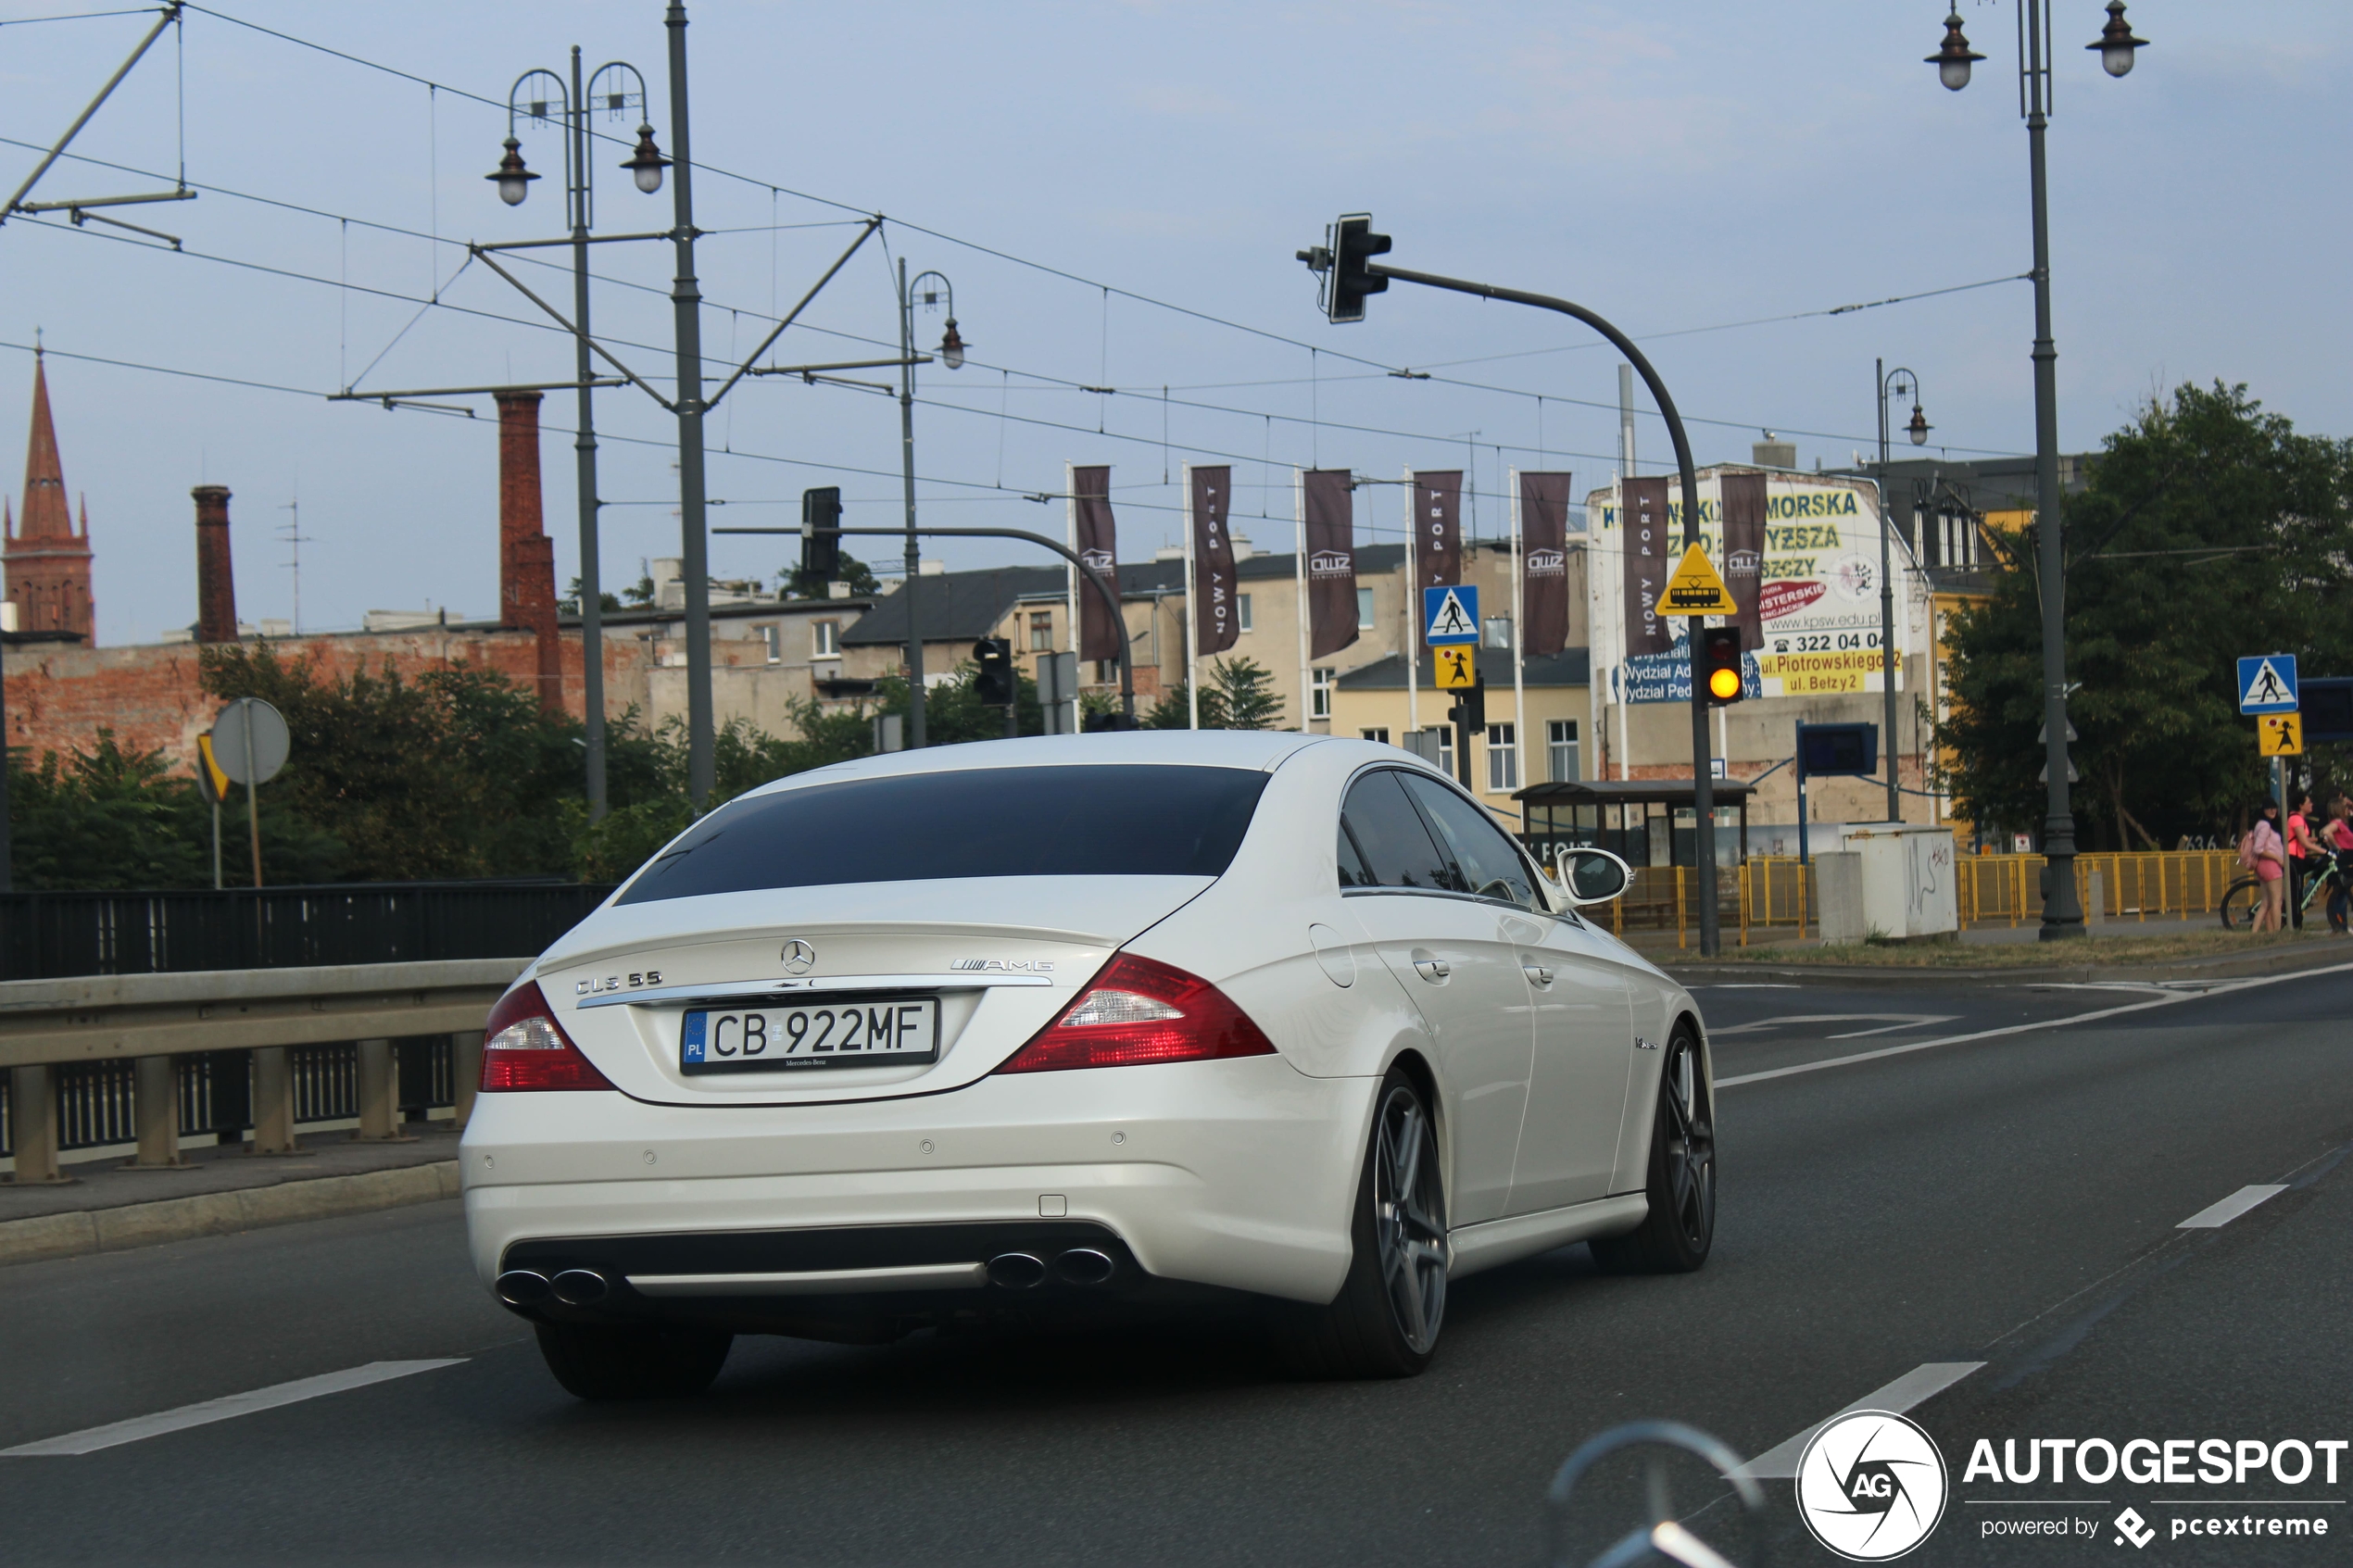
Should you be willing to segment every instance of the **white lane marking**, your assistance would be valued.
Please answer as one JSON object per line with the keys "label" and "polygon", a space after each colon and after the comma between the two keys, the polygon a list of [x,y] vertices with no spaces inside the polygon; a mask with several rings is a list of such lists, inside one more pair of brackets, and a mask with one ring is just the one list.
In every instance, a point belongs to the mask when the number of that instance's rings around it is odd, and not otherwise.
{"label": "white lane marking", "polygon": [[1855,1411],[1874,1410],[1901,1414],[1936,1396],[1986,1364],[1982,1361],[1927,1362],[1879,1389],[1844,1407],[1743,1464],[1733,1474],[1762,1479],[1793,1479],[1806,1446],[1821,1427]]}
{"label": "white lane marking", "polygon": [[1908,1015],[1896,1022],[1875,1028],[1826,1036],[1831,1039],[1848,1039],[1864,1037],[1953,1021],[1957,1015]]}
{"label": "white lane marking", "polygon": [[1785,1025],[1894,1020],[1904,1022],[1933,1021],[1934,1015],[1851,1012],[1847,1013],[1818,1015],[1780,1015],[1718,1029],[1711,1032],[1715,1036],[1722,1037],[1780,1028]]}
{"label": "white lane marking", "polygon": [[[2222,993],[2233,993],[2289,981],[2353,972],[2353,962],[2275,975],[2250,977],[2200,993],[2174,993],[2144,1001],[2063,1017],[1892,1046],[1873,1050],[1718,1079],[1717,1089],[1782,1078],[1954,1045],[2078,1024],[2175,1005]],[[1710,1031],[1711,1039],[1725,1032]]]}
{"label": "white lane marking", "polygon": [[347,1370],[297,1380],[2,1449],[0,1458],[82,1454],[456,1364],[468,1358],[371,1362]]}
{"label": "white lane marking", "polygon": [[2219,1228],[2286,1189],[2285,1185],[2250,1185],[2183,1221],[2176,1228]]}

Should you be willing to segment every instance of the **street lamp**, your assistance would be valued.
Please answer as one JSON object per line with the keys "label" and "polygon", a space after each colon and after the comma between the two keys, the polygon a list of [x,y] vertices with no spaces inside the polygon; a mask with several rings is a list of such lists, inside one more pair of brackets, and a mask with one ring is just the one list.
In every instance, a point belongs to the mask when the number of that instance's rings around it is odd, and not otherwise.
{"label": "street lamp", "polygon": [[1906,367],[1888,371],[1881,359],[1878,365],[1877,395],[1881,560],[1881,634],[1883,693],[1884,754],[1887,769],[1887,822],[1901,822],[1899,747],[1897,744],[1897,656],[1894,627],[1894,582],[1892,565],[1892,520],[1888,501],[1889,430],[1888,397],[1913,397],[1915,406],[1906,431],[1913,445],[1923,445],[1931,429],[1919,400],[1919,377]]}
{"label": "street lamp", "polygon": [[588,116],[598,103],[615,119],[635,106],[642,118],[634,156],[619,167],[633,169],[640,192],[659,192],[668,162],[653,141],[642,74],[625,61],[602,65],[583,85],[581,54],[576,44],[571,51],[569,82],[544,69],[526,72],[510,87],[509,132],[498,169],[487,178],[496,183],[500,199],[511,207],[522,204],[536,175],[525,167],[516,132],[518,112],[538,124],[559,118],[564,126],[564,167],[573,264],[574,342],[578,404],[575,437],[584,671],[585,766],[590,821],[600,819],[608,809],[601,616],[596,443],[594,433],[587,254],[593,214]]}
{"label": "street lamp", "polygon": [[[2035,386],[2037,521],[2043,638],[2047,804],[2044,845],[2046,862],[2040,937],[2046,940],[2081,936],[2084,925],[2074,877],[2075,845],[2069,785],[2067,735],[2061,501],[2058,483],[2055,372],[2056,350],[2051,329],[2050,277],[2045,136],[2050,107],[2053,47],[2047,0],[2020,0],[2021,107],[2029,132],[2036,333],[2032,349]],[[2123,0],[2108,0],[2108,22],[2095,45],[2108,75],[2120,77],[2131,70],[2136,48],[2146,46],[2125,23]],[[1968,84],[1969,62],[1982,56],[1970,52],[1956,10],[1947,19],[1944,44],[1928,61],[1936,65],[1943,84],[1956,92]]]}
{"label": "street lamp", "polygon": [[918,541],[912,422],[914,365],[917,358],[913,345],[913,314],[918,288],[924,307],[936,308],[946,295],[947,317],[938,356],[950,370],[963,368],[966,345],[957,332],[951,282],[935,270],[916,276],[911,286],[903,257],[898,266],[901,338],[901,370],[902,460],[906,533],[904,560],[907,626],[905,653],[909,687],[907,746],[912,749],[926,746],[922,640],[916,612],[921,564]]}

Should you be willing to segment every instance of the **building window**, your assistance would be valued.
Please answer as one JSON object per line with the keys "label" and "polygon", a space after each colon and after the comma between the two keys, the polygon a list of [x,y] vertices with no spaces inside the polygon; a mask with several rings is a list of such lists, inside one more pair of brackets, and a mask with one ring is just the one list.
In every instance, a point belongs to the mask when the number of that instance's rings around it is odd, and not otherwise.
{"label": "building window", "polygon": [[1579,746],[1578,724],[1575,721],[1554,720],[1547,722],[1548,773],[1551,782],[1577,782],[1579,778]]}
{"label": "building window", "polygon": [[1029,650],[1035,652],[1051,652],[1054,650],[1051,611],[1037,611],[1029,614]]}
{"label": "building window", "polygon": [[772,664],[782,662],[781,640],[781,628],[773,622],[758,626],[755,630],[763,646],[766,662]]}
{"label": "building window", "polygon": [[1359,587],[1357,591],[1358,629],[1362,632],[1376,629],[1374,590],[1369,587]]}
{"label": "building window", "polygon": [[1497,723],[1487,726],[1487,788],[1491,793],[1507,793],[1519,787],[1516,729],[1513,723]]}
{"label": "building window", "polygon": [[1360,737],[1365,740],[1386,745],[1390,743],[1390,732],[1388,727],[1362,727],[1360,731]]}
{"label": "building window", "polygon": [[840,657],[839,640],[840,624],[837,621],[823,620],[812,621],[812,657],[822,659]]}
{"label": "building window", "polygon": [[1311,718],[1327,720],[1331,717],[1332,694],[1337,675],[1336,668],[1316,668],[1312,671],[1311,704]]}
{"label": "building window", "polygon": [[1453,756],[1453,728],[1450,725],[1429,727],[1424,733],[1437,737],[1437,767],[1452,778],[1455,773]]}
{"label": "building window", "polygon": [[1094,675],[1094,684],[1114,684],[1118,678],[1118,662],[1116,659],[1093,660]]}
{"label": "building window", "polygon": [[1252,620],[1252,595],[1245,593],[1236,596],[1239,632],[1249,633],[1253,630]]}

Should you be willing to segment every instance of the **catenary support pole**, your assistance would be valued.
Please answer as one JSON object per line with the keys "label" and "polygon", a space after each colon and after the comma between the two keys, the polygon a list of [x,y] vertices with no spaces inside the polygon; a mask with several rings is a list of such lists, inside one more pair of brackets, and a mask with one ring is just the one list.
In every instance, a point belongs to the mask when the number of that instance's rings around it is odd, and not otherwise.
{"label": "catenary support pole", "polygon": [[[1593,312],[1565,299],[1372,263],[1366,269],[1371,275],[1553,310],[1584,322],[1610,341],[1643,380],[1667,426],[1675,452],[1681,488],[1686,546],[1701,544],[1701,522],[1694,464],[1683,421],[1662,379],[1630,338]],[[1700,949],[1702,956],[1715,957],[1720,950],[1720,922],[1716,871],[1710,734],[1706,696],[1695,672],[1697,636],[1686,637],[1694,668],[1692,683],[1691,715],[1694,803],[1694,847],[1700,891]]]}
{"label": "catenary support pole", "polygon": [[666,14],[671,98],[676,273],[673,288],[687,683],[688,795],[695,810],[706,809],[715,783],[707,512],[698,286],[695,268],[686,9],[682,0],[672,0]]}
{"label": "catenary support pole", "polygon": [[1890,461],[1886,378],[1883,359],[1875,359],[1875,399],[1878,414],[1879,470],[1878,475],[1878,508],[1880,515],[1881,572],[1880,588],[1884,742],[1886,770],[1886,820],[1892,823],[1901,822],[1900,779],[1900,750],[1897,739],[1897,658],[1894,636],[1893,520],[1888,504],[1888,466]]}

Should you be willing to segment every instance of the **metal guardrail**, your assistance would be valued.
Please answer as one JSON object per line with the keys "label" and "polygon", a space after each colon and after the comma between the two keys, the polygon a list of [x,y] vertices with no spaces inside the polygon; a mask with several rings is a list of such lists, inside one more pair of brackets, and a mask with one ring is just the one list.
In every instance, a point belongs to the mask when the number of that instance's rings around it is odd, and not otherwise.
{"label": "metal guardrail", "polygon": [[257,1152],[291,1152],[297,1123],[356,1114],[361,1137],[393,1138],[403,1112],[446,1085],[460,1122],[470,1108],[487,1010],[530,960],[512,958],[117,975],[0,982],[0,1066],[7,1069],[6,1126],[17,1183],[57,1181],[61,1151],[135,1140],[139,1165],[175,1165],[182,1136],[208,1131],[223,1137],[250,1129]]}
{"label": "metal guardrail", "polygon": [[0,982],[95,975],[210,972],[497,958],[521,951],[544,951],[611,894],[610,884],[473,883],[359,884],[219,890],[82,891],[0,894]]}

